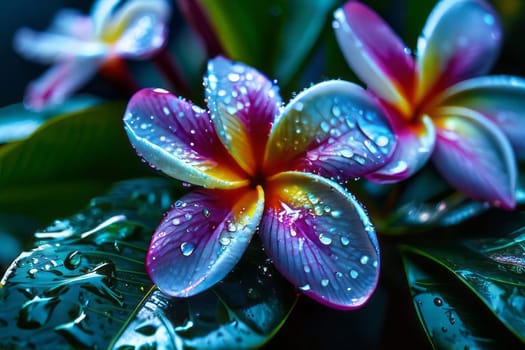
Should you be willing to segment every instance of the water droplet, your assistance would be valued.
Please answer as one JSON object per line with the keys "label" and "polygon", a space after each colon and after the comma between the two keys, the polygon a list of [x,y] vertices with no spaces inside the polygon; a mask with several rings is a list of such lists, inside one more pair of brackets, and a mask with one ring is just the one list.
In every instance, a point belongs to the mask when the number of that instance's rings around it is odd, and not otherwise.
{"label": "water droplet", "polygon": [[180,220],[179,218],[175,218],[172,220],[172,224],[176,226],[180,224]]}
{"label": "water droplet", "polygon": [[337,117],[339,117],[341,114],[341,109],[336,105],[335,104],[332,108],[332,114]]}
{"label": "water droplet", "polygon": [[184,216],[186,220],[191,220],[193,216],[191,215],[193,214],[188,213],[187,212]]}
{"label": "water droplet", "polygon": [[349,158],[348,159],[353,157],[354,153],[352,150],[348,149],[343,149],[342,151],[341,149],[340,155],[345,158]]}
{"label": "water droplet", "polygon": [[342,214],[341,211],[337,210],[332,210],[331,212],[331,216],[335,218],[339,218],[341,215]]}
{"label": "water droplet", "polygon": [[304,106],[303,107],[303,103],[299,102],[298,102],[294,104],[294,108],[297,112],[301,112],[302,111]]}
{"label": "water droplet", "polygon": [[181,200],[177,200],[174,205],[175,205],[176,209],[177,208],[183,207],[183,203],[184,204]]}
{"label": "water droplet", "polygon": [[365,255],[363,255],[360,259],[361,264],[365,265],[366,264],[368,263],[369,259],[369,257]]}
{"label": "water droplet", "polygon": [[166,107],[163,107],[163,112],[165,115],[169,115],[170,114],[170,110]]}
{"label": "water droplet", "polygon": [[72,270],[78,267],[81,261],[81,255],[79,251],[75,250],[67,255],[64,261],[64,265],[67,269]]}
{"label": "water droplet", "polygon": [[229,237],[223,236],[219,239],[219,243],[224,246],[228,246],[231,242],[231,239]]}
{"label": "water droplet", "polygon": [[335,276],[338,278],[342,278],[343,277],[343,273],[338,271],[338,272],[335,273]]}
{"label": "water droplet", "polygon": [[208,217],[210,216],[210,212],[209,210],[205,208],[205,209],[202,210],[202,214],[204,217]]}
{"label": "water droplet", "polygon": [[306,265],[304,265],[304,269],[303,267],[305,273],[310,273],[311,271],[311,270],[310,266]]}
{"label": "water droplet", "polygon": [[323,279],[321,280],[321,284],[323,287],[327,287],[329,283],[329,280],[327,279]]}
{"label": "water droplet", "polygon": [[321,130],[326,133],[330,130],[330,126],[326,121],[322,121],[320,125]]}
{"label": "water droplet", "polygon": [[190,242],[183,242],[180,246],[181,253],[185,256],[190,256],[193,252],[195,248],[194,244]]}
{"label": "water droplet", "polygon": [[355,270],[351,270],[350,273],[351,278],[356,279],[359,275],[359,273]]}
{"label": "water droplet", "polygon": [[309,284],[305,284],[305,285],[299,287],[299,289],[301,289],[303,291],[307,291],[311,289],[310,285]]}
{"label": "water droplet", "polygon": [[231,82],[238,82],[240,79],[240,75],[236,73],[229,73],[228,76],[228,80]]}
{"label": "water droplet", "polygon": [[441,298],[436,297],[433,301],[435,306],[441,307],[443,304],[443,300]]}
{"label": "water droplet", "polygon": [[236,225],[232,222],[228,222],[227,225],[227,230],[230,232],[235,232],[237,230]]}
{"label": "water droplet", "polygon": [[340,240],[342,245],[344,246],[348,246],[350,242],[349,238],[345,236],[341,236]]}
{"label": "water droplet", "polygon": [[325,235],[323,235],[322,232],[319,236],[319,238],[320,242],[324,245],[330,245],[332,243],[332,239],[329,237]]}

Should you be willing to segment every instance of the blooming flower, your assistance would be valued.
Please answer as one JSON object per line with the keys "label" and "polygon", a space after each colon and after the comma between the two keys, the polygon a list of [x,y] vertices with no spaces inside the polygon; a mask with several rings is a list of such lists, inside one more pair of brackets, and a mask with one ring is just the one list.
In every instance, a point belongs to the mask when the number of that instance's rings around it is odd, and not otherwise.
{"label": "blooming flower", "polygon": [[125,128],[136,151],[154,167],[173,177],[198,187],[177,201],[158,227],[151,241],[146,262],[149,275],[162,291],[175,296],[189,296],[207,289],[222,279],[236,265],[257,230],[266,252],[283,275],[306,294],[323,303],[337,308],[350,309],[362,305],[374,290],[378,276],[379,252],[375,232],[362,206],[336,182],[363,175],[382,166],[391,154],[395,139],[381,108],[367,91],[350,82],[336,81],[323,82],[304,91],[283,108],[276,86],[255,69],[219,57],[209,62],[205,83],[208,112],[161,89],[140,90],[130,101],[124,118]]}
{"label": "blooming flower", "polygon": [[61,103],[69,95],[92,77],[99,68],[108,67],[123,58],[145,59],[157,52],[166,42],[166,24],[170,11],[170,6],[166,0],[130,0],[122,4],[120,0],[99,0],[94,4],[90,16],[86,16],[74,10],[65,9],[58,13],[48,32],[38,32],[25,28],[20,29],[15,35],[14,42],[15,49],[26,58],[36,60],[46,64],[52,63],[56,64],[41,77],[30,84],[26,92],[25,102],[28,107],[39,110],[49,105]]}
{"label": "blooming flower", "polygon": [[525,80],[511,76],[484,76],[496,59],[502,37],[500,23],[492,8],[482,0],[443,0],[436,5],[429,17],[418,41],[415,58],[387,24],[370,9],[360,2],[350,1],[335,11],[334,29],[340,46],[348,63],[358,76],[379,99],[386,110],[399,141],[391,161],[385,166],[367,177],[378,182],[391,182],[405,179],[415,173],[431,158],[437,169],[448,182],[472,198],[486,201],[505,208],[513,208],[515,204],[514,192],[517,174],[516,158],[525,158]]}

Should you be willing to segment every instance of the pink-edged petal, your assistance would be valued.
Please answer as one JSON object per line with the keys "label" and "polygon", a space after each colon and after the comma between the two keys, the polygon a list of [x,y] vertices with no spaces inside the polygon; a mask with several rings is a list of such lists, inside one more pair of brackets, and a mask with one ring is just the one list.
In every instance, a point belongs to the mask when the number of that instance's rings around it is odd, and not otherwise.
{"label": "pink-edged petal", "polygon": [[101,64],[101,60],[96,58],[73,58],[64,60],[52,67],[39,78],[31,82],[26,91],[24,102],[27,107],[34,110],[41,110],[61,103],[75,91],[92,78]]}
{"label": "pink-edged petal", "polygon": [[294,170],[310,172],[343,181],[364,175],[384,165],[388,159],[395,145],[395,137],[380,104],[367,91],[356,85],[345,81],[334,80],[317,84],[301,93],[287,105],[279,119],[274,123],[265,154],[264,170],[267,174],[283,170]]}
{"label": "pink-edged petal", "polygon": [[166,215],[153,236],[148,252],[146,262],[147,271],[155,284],[164,292],[172,296],[185,297],[199,293],[209,288],[226,276],[239,260],[246,249],[260,221],[264,206],[264,193],[259,186],[257,189],[246,188],[238,190],[197,190],[186,195],[175,203],[173,207]]}
{"label": "pink-edged petal", "polygon": [[444,178],[452,185],[472,198],[487,201],[494,205],[509,209],[515,207],[515,191],[517,172],[513,151],[510,144],[503,134],[495,124],[477,112],[465,108],[455,107],[445,107],[439,110],[440,117],[436,120],[437,139],[433,157],[433,162]]}
{"label": "pink-edged petal", "polygon": [[27,59],[46,64],[56,62],[62,60],[68,60],[77,57],[86,59],[91,58],[96,59],[100,59],[108,55],[109,51],[107,46],[97,41],[80,39],[67,35],[49,32],[38,32],[25,28],[21,28],[15,33],[13,45],[15,50],[21,55]]}
{"label": "pink-edged petal", "polygon": [[242,186],[247,183],[246,177],[227,153],[217,136],[213,126],[206,111],[162,89],[143,89],[135,94],[129,102],[124,118],[125,127],[132,144],[140,155],[152,166],[175,178],[193,184],[213,188],[233,188]]}
{"label": "pink-edged petal", "polygon": [[275,176],[268,181],[266,191],[266,205],[259,233],[266,251],[279,271],[305,294],[331,307],[342,309],[353,309],[361,306],[369,299],[377,284],[379,272],[379,249],[374,230],[363,207],[340,186],[324,178],[311,174],[295,172],[285,172]]}
{"label": "pink-edged petal", "polygon": [[276,86],[258,71],[241,63],[233,62],[221,57],[209,61],[207,75],[205,79],[206,95],[212,118],[221,140],[225,146],[243,169],[253,175],[256,170],[256,166],[261,163],[264,150],[272,123],[279,112],[281,100]]}
{"label": "pink-edged petal", "polygon": [[418,95],[420,99],[428,95],[443,89],[459,81],[486,73],[492,66],[499,53],[502,34],[499,20],[493,9],[484,0],[444,0],[439,2],[429,16],[418,43],[418,64],[420,69]]}
{"label": "pink-edged petal", "polygon": [[525,159],[525,79],[512,76],[485,76],[467,80],[459,83],[446,90],[443,97],[438,103],[447,106],[459,106],[474,110],[482,114],[489,119],[501,129],[507,137],[513,147],[515,155],[520,159]]}
{"label": "pink-edged petal", "polygon": [[336,10],[334,14],[335,20],[333,25],[339,45],[348,63],[358,77],[372,90],[383,99],[394,105],[401,111],[406,113],[410,109],[408,104],[412,97],[414,81],[414,61],[409,51],[400,39],[393,31],[388,24],[381,19],[378,15],[365,5],[356,1],[349,1],[343,7]]}
{"label": "pink-edged petal", "polygon": [[423,116],[421,123],[413,124],[409,125],[404,123],[403,118],[392,118],[394,131],[398,139],[397,145],[392,156],[389,161],[384,167],[373,173],[367,175],[366,178],[377,183],[389,183],[398,182],[406,179],[411,176],[427,163],[433,151],[436,139],[436,132],[431,119],[427,116]]}

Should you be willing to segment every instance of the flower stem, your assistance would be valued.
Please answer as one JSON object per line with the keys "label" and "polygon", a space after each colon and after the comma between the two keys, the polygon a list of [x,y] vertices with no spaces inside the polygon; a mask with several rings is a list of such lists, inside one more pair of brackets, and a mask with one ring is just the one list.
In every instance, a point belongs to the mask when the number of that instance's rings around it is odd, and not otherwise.
{"label": "flower stem", "polygon": [[188,85],[185,79],[184,79],[178,66],[169,53],[166,49],[162,49],[153,57],[153,61],[157,67],[164,75],[164,76],[172,86],[172,87],[177,94],[183,95],[189,97],[190,95],[190,90]]}
{"label": "flower stem", "polygon": [[178,6],[182,14],[188,23],[201,38],[206,49],[208,57],[214,57],[218,55],[224,55],[224,51],[207,15],[198,0],[176,0]]}
{"label": "flower stem", "polygon": [[100,70],[100,74],[105,78],[110,81],[113,85],[121,91],[128,96],[130,96],[141,88],[139,86],[130,73],[126,63],[123,59],[113,58],[102,66]]}

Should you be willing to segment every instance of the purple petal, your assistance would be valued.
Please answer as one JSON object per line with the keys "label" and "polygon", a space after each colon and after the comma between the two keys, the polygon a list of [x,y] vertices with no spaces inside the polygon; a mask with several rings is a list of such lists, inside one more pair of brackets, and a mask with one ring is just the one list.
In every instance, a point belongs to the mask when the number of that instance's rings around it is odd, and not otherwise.
{"label": "purple petal", "polygon": [[124,119],[125,127],[131,142],[139,154],[154,167],[173,177],[186,182],[211,188],[234,188],[247,184],[246,176],[229,155],[222,145],[216,134],[207,112],[182,99],[178,98],[163,89],[145,89],[136,93],[129,102]]}
{"label": "purple petal", "polygon": [[87,58],[85,59],[77,58],[62,61],[54,66],[44,73],[44,75],[36,80],[31,82],[27,88],[24,102],[28,108],[35,110],[41,110],[48,107],[60,104],[76,90],[92,78],[96,72],[100,65],[101,61],[96,58]]}
{"label": "purple petal", "polygon": [[442,99],[439,103],[445,106],[455,106],[464,107],[479,112],[489,119],[501,129],[507,137],[513,147],[514,152],[519,159],[525,159],[525,79],[512,76],[485,76],[467,80],[459,83],[446,90]]}
{"label": "purple petal", "polygon": [[274,124],[266,151],[264,168],[266,173],[275,173],[280,170],[296,170],[316,173],[326,177],[331,177],[339,181],[364,175],[383,166],[388,159],[395,145],[395,136],[390,127],[381,105],[366,91],[357,85],[347,82],[334,80],[318,84],[302,92],[286,107],[281,116]]}
{"label": "purple petal", "polygon": [[430,15],[423,30],[422,35],[418,41],[418,64],[420,69],[419,82],[419,98],[423,98],[429,94],[439,91],[459,81],[486,73],[492,66],[499,52],[502,33],[501,26],[496,14],[488,4],[481,0],[445,0],[439,2]]}
{"label": "purple petal", "polygon": [[221,140],[230,153],[244,170],[251,174],[255,174],[256,168],[261,162],[270,129],[275,118],[279,113],[279,109],[281,102],[277,88],[263,75],[254,69],[240,63],[231,62],[221,56],[208,62],[208,72],[205,80],[206,90],[206,96],[213,120]]}
{"label": "purple petal", "polygon": [[423,167],[429,159],[433,150],[436,138],[436,133],[432,122],[428,116],[424,116],[421,123],[413,124],[406,124],[404,119],[399,116],[392,117],[394,132],[398,139],[397,145],[392,156],[387,164],[382,168],[373,173],[366,175],[366,178],[372,181],[380,183],[390,183],[405,180]]}
{"label": "purple petal", "polygon": [[409,108],[408,104],[412,97],[414,80],[414,61],[409,51],[387,23],[382,20],[378,15],[365,5],[356,1],[349,1],[341,8],[334,12],[335,20],[333,25],[339,45],[348,63],[358,77],[372,90],[383,99],[394,105],[402,112],[408,112]]}
{"label": "purple petal", "polygon": [[309,296],[328,306],[341,309],[352,309],[362,306],[369,298],[377,285],[379,270],[379,250],[375,232],[362,206],[340,186],[324,178],[311,174],[295,172],[279,173],[268,181],[266,205],[259,233],[266,251],[279,271],[291,282]]}
{"label": "purple petal", "polygon": [[263,191],[259,186],[257,189],[225,190],[197,190],[186,195],[175,203],[174,207],[168,212],[153,236],[147,255],[146,264],[149,275],[155,284],[164,292],[172,296],[185,297],[199,293],[209,288],[221,280],[237,263],[247,247],[260,221],[264,205]]}
{"label": "purple petal", "polygon": [[472,198],[487,201],[494,205],[510,209],[516,205],[514,196],[517,172],[513,151],[508,141],[496,125],[479,113],[465,108],[455,107],[439,109],[440,118],[436,120],[437,136],[436,145],[433,156],[434,163],[444,178],[452,185]]}

